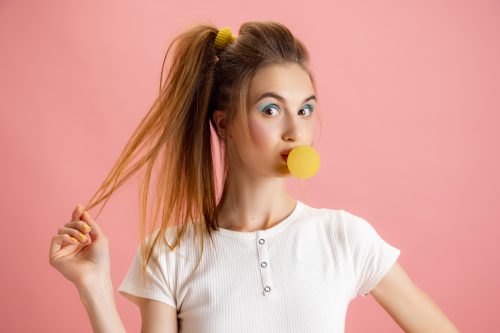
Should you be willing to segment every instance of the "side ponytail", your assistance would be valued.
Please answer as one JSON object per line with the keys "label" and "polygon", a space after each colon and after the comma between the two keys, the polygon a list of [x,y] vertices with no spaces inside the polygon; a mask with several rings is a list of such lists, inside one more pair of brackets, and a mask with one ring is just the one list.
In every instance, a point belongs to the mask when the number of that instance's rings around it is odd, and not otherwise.
{"label": "side ponytail", "polygon": [[[200,221],[195,226],[203,231],[206,221],[213,225],[213,214],[217,204],[214,166],[212,156],[209,104],[211,97],[217,50],[213,47],[218,30],[213,26],[199,25],[180,34],[171,43],[166,52],[160,78],[160,92],[149,111],[134,132],[112,170],[85,208],[89,210],[106,199],[97,216],[101,212],[110,196],[115,191],[136,172],[147,164],[140,190],[141,213],[140,218],[140,236],[144,272],[153,249],[158,239],[172,251],[178,245],[187,229],[186,221]],[[155,230],[158,213],[162,212],[162,220],[157,236],[146,245],[146,218],[148,193],[154,167],[157,160],[160,164],[154,183],[156,197],[152,222],[150,230]],[[166,229],[177,224],[177,236],[172,246],[167,242],[164,236]],[[174,46],[175,50],[165,82],[162,82],[164,64]]]}

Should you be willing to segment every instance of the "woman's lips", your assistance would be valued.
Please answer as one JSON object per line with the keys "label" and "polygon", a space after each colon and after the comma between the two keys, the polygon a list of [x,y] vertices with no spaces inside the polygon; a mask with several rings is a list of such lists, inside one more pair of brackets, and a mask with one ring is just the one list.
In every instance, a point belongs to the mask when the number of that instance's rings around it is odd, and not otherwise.
{"label": "woman's lips", "polygon": [[282,159],[286,162],[287,162],[288,155],[281,155]]}

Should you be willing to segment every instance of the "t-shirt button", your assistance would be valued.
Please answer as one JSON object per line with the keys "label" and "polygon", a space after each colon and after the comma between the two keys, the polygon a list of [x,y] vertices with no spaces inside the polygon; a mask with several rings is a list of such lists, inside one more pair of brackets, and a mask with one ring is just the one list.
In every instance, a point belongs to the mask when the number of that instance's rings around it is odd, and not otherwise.
{"label": "t-shirt button", "polygon": [[263,239],[259,239],[259,244],[264,244],[265,242],[265,240]]}
{"label": "t-shirt button", "polygon": [[264,289],[266,292],[270,292],[270,288],[271,289],[269,286],[265,286]]}
{"label": "t-shirt button", "polygon": [[267,263],[266,262],[262,262],[261,264],[262,265],[260,266],[265,268],[267,265]]}

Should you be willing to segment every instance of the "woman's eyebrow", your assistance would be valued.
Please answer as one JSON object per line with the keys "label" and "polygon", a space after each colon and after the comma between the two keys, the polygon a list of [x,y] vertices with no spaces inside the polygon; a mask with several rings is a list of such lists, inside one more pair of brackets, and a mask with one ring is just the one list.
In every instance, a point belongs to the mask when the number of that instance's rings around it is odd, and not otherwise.
{"label": "woman's eyebrow", "polygon": [[[286,102],[285,98],[273,92],[265,92],[261,94],[257,100],[258,101],[266,97],[272,97],[279,100],[284,103],[286,104]],[[314,95],[312,95],[308,97],[301,103],[304,103],[312,99],[315,100],[316,100],[316,96]]]}

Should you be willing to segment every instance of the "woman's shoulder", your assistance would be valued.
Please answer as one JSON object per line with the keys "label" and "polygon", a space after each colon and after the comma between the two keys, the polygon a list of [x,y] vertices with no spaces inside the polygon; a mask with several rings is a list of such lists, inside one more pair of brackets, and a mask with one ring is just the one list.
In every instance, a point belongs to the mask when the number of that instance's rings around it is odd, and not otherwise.
{"label": "woman's shoulder", "polygon": [[338,222],[342,218],[341,215],[343,211],[342,209],[329,207],[317,207],[304,203],[302,203],[304,207],[302,214],[302,218],[311,218],[318,219],[327,220],[331,222]]}
{"label": "woman's shoulder", "polygon": [[329,228],[343,234],[344,237],[358,237],[362,235],[370,235],[375,231],[374,227],[364,218],[356,213],[342,208],[322,207],[315,207],[304,204],[305,208],[303,214],[303,219],[311,219],[323,221],[324,228]]}
{"label": "woman's shoulder", "polygon": [[369,224],[363,217],[350,211],[346,210],[342,208],[322,207],[315,207],[305,204],[304,205],[307,209],[304,210],[311,216],[323,217],[327,217],[334,220],[338,222],[352,224]]}

